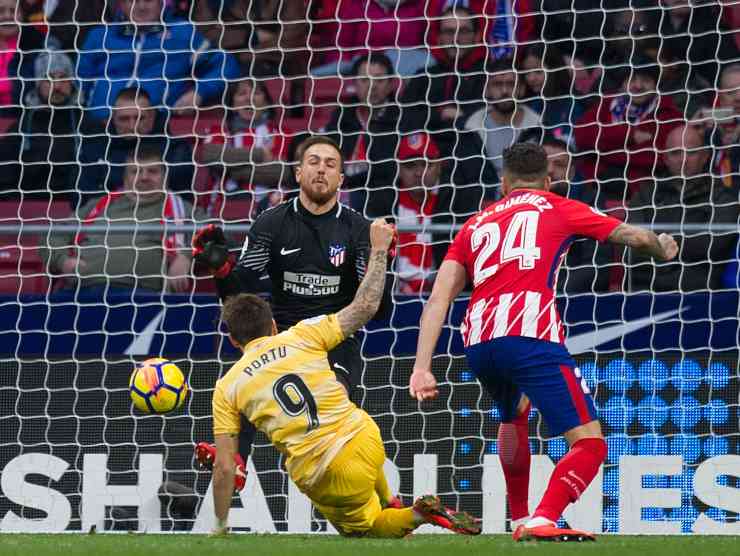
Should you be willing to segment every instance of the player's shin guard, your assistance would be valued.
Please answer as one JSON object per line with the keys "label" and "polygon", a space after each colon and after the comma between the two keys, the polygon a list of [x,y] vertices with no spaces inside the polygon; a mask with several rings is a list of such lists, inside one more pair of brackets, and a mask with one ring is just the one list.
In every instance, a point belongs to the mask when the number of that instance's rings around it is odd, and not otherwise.
{"label": "player's shin guard", "polygon": [[543,517],[556,523],[568,504],[575,501],[579,498],[596,475],[600,467],[606,458],[607,446],[604,440],[600,438],[586,438],[575,443],[554,469],[547,488],[542,500],[534,514],[535,517]]}
{"label": "player's shin guard", "polygon": [[524,411],[510,423],[502,423],[499,428],[498,437],[498,450],[507,489],[507,496],[512,522],[529,515],[528,498],[531,457],[528,435],[528,421],[530,404],[528,404]]}
{"label": "player's shin guard", "polygon": [[405,536],[414,530],[417,526],[413,509],[409,508],[395,509],[387,508],[380,513],[374,522],[368,534],[370,536],[380,538],[400,538]]}

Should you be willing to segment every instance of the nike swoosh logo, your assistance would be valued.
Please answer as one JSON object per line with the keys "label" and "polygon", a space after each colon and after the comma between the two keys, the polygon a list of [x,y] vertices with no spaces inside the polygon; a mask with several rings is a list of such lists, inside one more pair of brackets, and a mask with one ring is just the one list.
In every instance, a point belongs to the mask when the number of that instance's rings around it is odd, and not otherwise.
{"label": "nike swoosh logo", "polygon": [[569,470],[567,474],[569,476],[580,482],[582,484],[584,489],[588,486],[583,479],[580,478],[573,470]]}
{"label": "nike swoosh logo", "polygon": [[161,310],[139,334],[135,336],[131,343],[124,352],[127,355],[147,355],[151,353],[151,347],[156,333],[158,332],[164,317],[165,311]]}
{"label": "nike swoosh logo", "polygon": [[604,327],[593,331],[580,334],[567,338],[565,345],[569,352],[574,355],[588,351],[600,345],[622,337],[630,333],[677,315],[690,307],[683,307],[685,308],[665,312],[624,323],[611,326]]}
{"label": "nike swoosh logo", "polygon": [[348,370],[343,366],[337,363],[333,363],[335,364],[333,365],[335,369],[338,369],[342,371],[346,374],[348,375],[350,374]]}
{"label": "nike swoosh logo", "polygon": [[301,250],[301,248],[298,248],[287,250],[285,248],[281,248],[280,254],[283,255],[288,255],[297,252]]}

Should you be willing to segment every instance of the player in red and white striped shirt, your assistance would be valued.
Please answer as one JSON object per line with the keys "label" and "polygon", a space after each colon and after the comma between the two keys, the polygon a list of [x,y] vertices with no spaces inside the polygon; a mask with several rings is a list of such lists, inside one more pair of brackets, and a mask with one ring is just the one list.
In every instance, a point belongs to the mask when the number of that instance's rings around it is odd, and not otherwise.
{"label": "player in red and white striped shirt", "polygon": [[[437,383],[431,371],[432,355],[450,304],[470,281],[474,287],[461,330],[470,367],[498,405],[502,421],[498,439],[515,539],[593,539],[592,534],[556,528],[556,523],[566,506],[578,499],[590,483],[606,457],[606,447],[591,396],[565,346],[561,322],[555,303],[554,289],[558,270],[571,242],[579,236],[626,245],[661,260],[671,260],[679,251],[673,237],[625,224],[586,205],[550,192],[546,153],[541,146],[521,142],[504,151],[503,198],[471,218],[455,238],[442,265],[423,313],[415,363],[409,393],[420,401],[438,396]],[[539,410],[553,435],[564,435],[571,448],[554,469],[544,497],[531,518],[528,509],[529,468],[528,417],[531,402]]]}

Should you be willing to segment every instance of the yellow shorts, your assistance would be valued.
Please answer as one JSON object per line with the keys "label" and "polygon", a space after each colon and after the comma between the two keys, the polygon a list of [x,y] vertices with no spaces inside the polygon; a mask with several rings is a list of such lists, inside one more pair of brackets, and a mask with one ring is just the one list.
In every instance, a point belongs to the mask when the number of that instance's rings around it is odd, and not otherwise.
{"label": "yellow shorts", "polygon": [[366,427],[343,447],[337,456],[329,465],[324,475],[307,494],[314,504],[341,534],[353,536],[362,535],[369,531],[382,509],[379,497],[375,489],[376,480],[383,471],[385,452],[379,429],[373,420],[368,415]]}

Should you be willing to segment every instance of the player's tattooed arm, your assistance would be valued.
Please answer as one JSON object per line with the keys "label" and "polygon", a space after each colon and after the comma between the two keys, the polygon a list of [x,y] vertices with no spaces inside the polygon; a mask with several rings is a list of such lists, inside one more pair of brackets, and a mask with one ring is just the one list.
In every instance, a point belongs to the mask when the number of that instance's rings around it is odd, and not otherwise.
{"label": "player's tattooed arm", "polygon": [[376,314],[382,298],[384,290],[388,250],[395,234],[395,227],[387,223],[381,218],[372,223],[370,232],[371,242],[371,250],[365,275],[350,305],[338,312],[337,317],[339,324],[344,336],[347,337],[363,326]]}
{"label": "player's tattooed arm", "polygon": [[365,276],[358,289],[354,299],[350,305],[338,312],[337,317],[344,336],[347,337],[366,324],[377,312],[384,291],[387,257],[387,251],[379,250],[372,250],[370,256]]}
{"label": "player's tattooed arm", "polygon": [[623,223],[616,227],[608,237],[609,242],[625,245],[641,253],[662,261],[667,261],[672,259],[678,254],[678,247],[674,239],[671,235],[663,233],[657,235],[653,232],[644,228]]}

